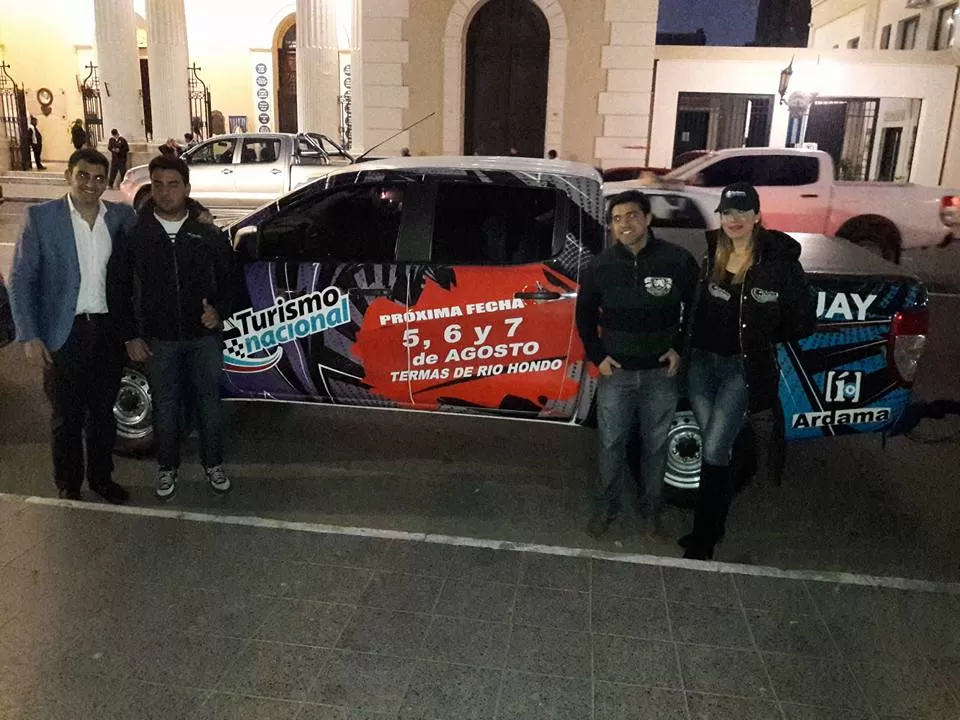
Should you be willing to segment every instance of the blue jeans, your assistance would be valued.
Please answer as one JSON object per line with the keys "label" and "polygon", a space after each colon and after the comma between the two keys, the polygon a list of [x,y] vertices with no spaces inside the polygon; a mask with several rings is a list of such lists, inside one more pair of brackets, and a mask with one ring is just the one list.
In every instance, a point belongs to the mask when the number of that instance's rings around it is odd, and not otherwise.
{"label": "blue jeans", "polygon": [[642,492],[640,514],[645,517],[657,514],[661,510],[662,484],[667,462],[668,438],[678,399],[677,378],[665,376],[664,369],[648,370],[614,370],[613,376],[600,376],[597,400],[597,409],[600,446],[599,451],[599,472],[595,493],[595,512],[614,518],[620,511],[624,477],[627,472],[626,449],[629,433],[638,425],[641,438],[640,481]]}
{"label": "blue jeans", "polygon": [[157,456],[159,467],[166,469],[178,469],[180,464],[181,421],[185,404],[186,392],[190,392],[197,411],[201,462],[206,469],[223,463],[223,429],[219,387],[222,368],[222,352],[220,336],[208,336],[197,340],[169,341],[151,340],[150,345],[153,355],[151,359],[151,382],[154,401],[154,426],[157,439]]}
{"label": "blue jeans", "polygon": [[702,462],[720,467],[729,465],[735,440],[744,426],[748,408],[748,391],[745,380],[742,362],[739,356],[726,357],[698,350],[693,350],[688,371],[688,393],[691,406],[702,433]]}

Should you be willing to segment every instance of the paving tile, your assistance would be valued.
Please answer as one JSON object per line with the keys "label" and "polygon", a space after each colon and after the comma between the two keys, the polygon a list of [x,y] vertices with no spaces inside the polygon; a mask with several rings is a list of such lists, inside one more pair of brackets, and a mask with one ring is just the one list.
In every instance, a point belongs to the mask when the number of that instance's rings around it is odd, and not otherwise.
{"label": "paving tile", "polygon": [[658,689],[601,682],[597,682],[594,694],[595,717],[599,720],[687,720],[687,714],[683,695],[680,691]]}
{"label": "paving tile", "polygon": [[831,707],[847,707],[858,709],[866,707],[866,702],[846,664],[838,660],[790,655],[764,653],[763,657],[778,697],[781,701],[813,705],[821,705]]}
{"label": "paving tile", "polygon": [[439,577],[446,577],[457,549],[455,546],[436,543],[416,542],[396,540],[390,542],[386,550],[380,558],[378,567],[383,570]]}
{"label": "paving tile", "polygon": [[[306,576],[305,570],[294,563],[283,563],[271,558],[238,556],[232,549],[219,547],[212,550],[205,549],[196,571],[199,577],[190,585],[227,593],[273,596],[280,596],[287,593],[292,581]],[[163,582],[162,577],[157,580]]]}
{"label": "paving tile", "polygon": [[252,634],[253,638],[270,641],[326,647],[333,647],[355,611],[355,606],[291,599],[279,599],[264,614],[261,623]]}
{"label": "paving tile", "polygon": [[210,695],[200,710],[191,720],[294,720],[301,708],[300,703],[283,700],[261,698],[222,693],[215,693]]}
{"label": "paving tile", "polygon": [[425,637],[431,621],[430,616],[375,608],[358,608],[343,632],[337,644],[339,648],[365,652],[412,657],[416,655]]}
{"label": "paving tile", "polygon": [[215,689],[225,671],[246,646],[247,641],[223,637],[180,634],[172,634],[164,636],[157,636],[153,643],[146,647],[132,677],[143,681]]}
{"label": "paving tile", "polygon": [[521,584],[546,588],[553,588],[583,591],[589,591],[591,587],[590,575],[591,569],[591,562],[589,558],[572,557],[534,553],[524,553],[521,580]]}
{"label": "paving tile", "polygon": [[134,681],[127,681],[115,687],[111,693],[103,717],[108,717],[112,720],[166,720],[170,718],[192,718],[207,697],[207,692],[194,688],[174,687]]}
{"label": "paving tile", "polygon": [[683,603],[669,603],[670,620],[674,641],[685,643],[726,647],[737,647],[746,648],[752,645],[746,621],[741,610],[737,608],[692,605]]}
{"label": "paving tile", "polygon": [[754,638],[759,649],[764,651],[825,657],[836,657],[839,653],[831,639],[827,627],[819,616],[797,614],[790,612],[769,612],[754,610],[747,610],[747,616]]}
{"label": "paving tile", "polygon": [[286,588],[285,596],[300,599],[352,604],[357,602],[373,576],[373,572],[365,569],[326,566],[303,563],[284,563],[281,572],[282,581]]}
{"label": "paving tile", "polygon": [[786,720],[875,720],[875,716],[868,709],[835,708],[788,703],[780,703]]}
{"label": "paving tile", "polygon": [[279,529],[238,527],[231,535],[235,548],[242,548],[246,555],[280,560],[372,569],[378,567],[381,557],[390,545],[390,541],[381,539],[332,533],[318,533]]}
{"label": "paving tile", "polygon": [[898,664],[920,655],[921,651],[910,629],[895,621],[862,616],[855,618],[846,617],[827,619],[827,625],[834,641],[843,656],[850,661],[862,661]]}
{"label": "paving tile", "polygon": [[497,694],[500,682],[500,671],[421,661],[415,668],[399,713],[401,720],[447,720],[454,717],[458,720],[490,720],[494,717]]}
{"label": "paving tile", "polygon": [[940,658],[929,661],[940,677],[959,699],[960,697],[960,658]]}
{"label": "paving tile", "polygon": [[442,590],[435,609],[436,614],[455,616],[492,621],[507,621],[512,617],[517,586],[498,583],[472,583],[447,579]]}
{"label": "paving tile", "polygon": [[498,720],[581,720],[590,716],[592,702],[591,693],[591,685],[589,681],[513,672],[504,672],[503,683],[500,700]]}
{"label": "paving tile", "polygon": [[791,579],[748,575],[734,575],[734,580],[742,605],[748,609],[761,610],[799,614],[815,614],[815,605],[803,582]]}
{"label": "paving tile", "polygon": [[673,643],[615,636],[593,635],[594,671],[596,680],[669,688],[681,688],[681,683],[677,663],[676,648]]}
{"label": "paving tile", "polygon": [[732,578],[729,574],[714,572],[689,570],[681,568],[665,567],[662,571],[667,600],[671,602],[681,602],[702,605],[735,607],[739,604]]}
{"label": "paving tile", "polygon": [[686,696],[690,712],[690,720],[784,720],[776,703],[765,700],[733,698],[711,695],[705,695],[690,693]]}
{"label": "paving tile", "polygon": [[584,678],[590,678],[592,670],[592,653],[591,636],[587,633],[523,626],[514,626],[509,642],[509,650],[506,660],[506,667],[523,672]]}
{"label": "paving tile", "polygon": [[433,610],[443,585],[443,578],[388,572],[376,572],[357,604],[388,609],[428,613]]}
{"label": "paving tile", "polygon": [[773,698],[759,654],[748,651],[687,645],[680,645],[678,649],[685,690],[689,692],[735,696],[747,698]]}
{"label": "paving tile", "polygon": [[952,720],[960,717],[960,705],[936,671],[925,663],[916,662],[897,666],[870,664],[851,664],[852,669],[874,711],[880,716],[898,716],[936,720]]}
{"label": "paving tile", "polygon": [[849,618],[853,619],[866,617],[878,620],[896,621],[896,602],[891,596],[883,594],[874,586],[807,581],[806,586],[821,613],[828,622]]}
{"label": "paving tile", "polygon": [[331,651],[311,647],[287,645],[262,641],[251,641],[237,659],[231,664],[218,689],[243,694],[283,699],[302,700]]}
{"label": "paving tile", "polygon": [[152,646],[155,641],[155,634],[135,626],[118,626],[109,620],[99,619],[93,621],[77,638],[68,645],[57,659],[44,665],[44,672],[55,672],[59,669],[69,669],[79,674],[89,674],[116,680],[122,680],[133,675],[146,649]]}
{"label": "paving tile", "polygon": [[472,547],[458,547],[451,563],[448,576],[453,579],[465,580],[471,582],[500,582],[510,584],[516,584],[519,580],[522,564],[523,554],[518,552]]}
{"label": "paving tile", "polygon": [[587,630],[589,626],[589,612],[590,598],[589,594],[570,590],[556,590],[521,586],[517,596],[513,622],[518,624],[531,625],[571,630]]}
{"label": "paving tile", "polygon": [[396,720],[397,713],[383,714],[322,705],[304,704],[300,713],[295,720]]}
{"label": "paving tile", "polygon": [[437,661],[489,667],[502,667],[507,650],[510,628],[507,624],[487,622],[460,618],[434,617],[419,653],[422,658]]}
{"label": "paving tile", "polygon": [[277,598],[269,597],[229,594],[212,591],[193,590],[185,592],[182,601],[176,610],[178,620],[174,621],[174,628],[179,631],[193,633],[206,633],[245,638],[251,637],[270,608],[278,602]]}
{"label": "paving tile", "polygon": [[357,710],[387,713],[396,712],[405,693],[413,668],[408,660],[375,655],[336,651],[330,653],[321,667],[317,679],[305,698],[308,702],[327,705],[341,706]]}
{"label": "paving tile", "polygon": [[593,559],[592,564],[592,592],[599,594],[629,596],[656,599],[663,599],[663,583],[659,566]]}
{"label": "paving tile", "polygon": [[23,706],[23,712],[18,712],[12,716],[18,720],[25,717],[31,720],[65,720],[79,718],[92,718],[111,717],[111,705],[116,702],[118,685],[113,681],[102,678],[64,676],[54,679],[49,679],[42,683],[28,705]]}
{"label": "paving tile", "polygon": [[600,595],[595,592],[592,597],[591,606],[591,628],[593,632],[600,633],[665,640],[671,639],[671,635],[666,606],[662,598],[654,599],[635,597]]}

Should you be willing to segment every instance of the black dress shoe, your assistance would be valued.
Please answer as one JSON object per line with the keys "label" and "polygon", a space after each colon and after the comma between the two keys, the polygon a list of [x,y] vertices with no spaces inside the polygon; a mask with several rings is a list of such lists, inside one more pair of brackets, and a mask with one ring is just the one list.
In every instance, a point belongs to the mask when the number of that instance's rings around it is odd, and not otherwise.
{"label": "black dress shoe", "polygon": [[111,480],[101,484],[91,485],[91,489],[102,498],[111,503],[119,505],[124,504],[129,501],[129,492],[124,488]]}
{"label": "black dress shoe", "polygon": [[60,499],[65,499],[78,501],[82,501],[83,498],[79,490],[70,489],[66,489],[60,488],[58,494]]}
{"label": "black dress shoe", "polygon": [[683,555],[683,559],[691,559],[705,561],[712,560],[714,552],[714,548],[703,546],[693,545],[687,548]]}

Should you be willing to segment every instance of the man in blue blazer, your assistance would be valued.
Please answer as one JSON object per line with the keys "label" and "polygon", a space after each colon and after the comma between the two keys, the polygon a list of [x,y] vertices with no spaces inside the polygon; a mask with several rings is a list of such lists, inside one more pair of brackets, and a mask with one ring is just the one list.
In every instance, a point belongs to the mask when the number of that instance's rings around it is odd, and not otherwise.
{"label": "man in blue blazer", "polygon": [[[71,189],[65,197],[30,207],[16,248],[10,276],[10,302],[19,341],[23,343],[28,363],[43,370],[43,387],[52,409],[52,450],[55,482],[61,498],[80,500],[84,469],[90,489],[108,501],[119,505],[129,500],[129,492],[112,480],[116,426],[113,410],[123,370],[123,346],[113,318],[109,315],[106,294],[107,265],[115,243],[136,218],[132,208],[100,200],[107,184],[108,160],[94,149],[79,149],[70,157],[65,175]],[[86,442],[86,460],[84,464],[84,434]]]}

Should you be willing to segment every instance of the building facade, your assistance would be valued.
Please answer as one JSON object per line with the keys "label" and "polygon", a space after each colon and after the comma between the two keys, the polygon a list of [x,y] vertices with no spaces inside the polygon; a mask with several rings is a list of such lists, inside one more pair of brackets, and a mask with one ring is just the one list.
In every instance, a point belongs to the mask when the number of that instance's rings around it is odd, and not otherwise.
{"label": "building facade", "polygon": [[947,51],[957,48],[955,25],[959,18],[956,0],[812,0],[809,46],[820,49],[852,49],[912,51]]}

